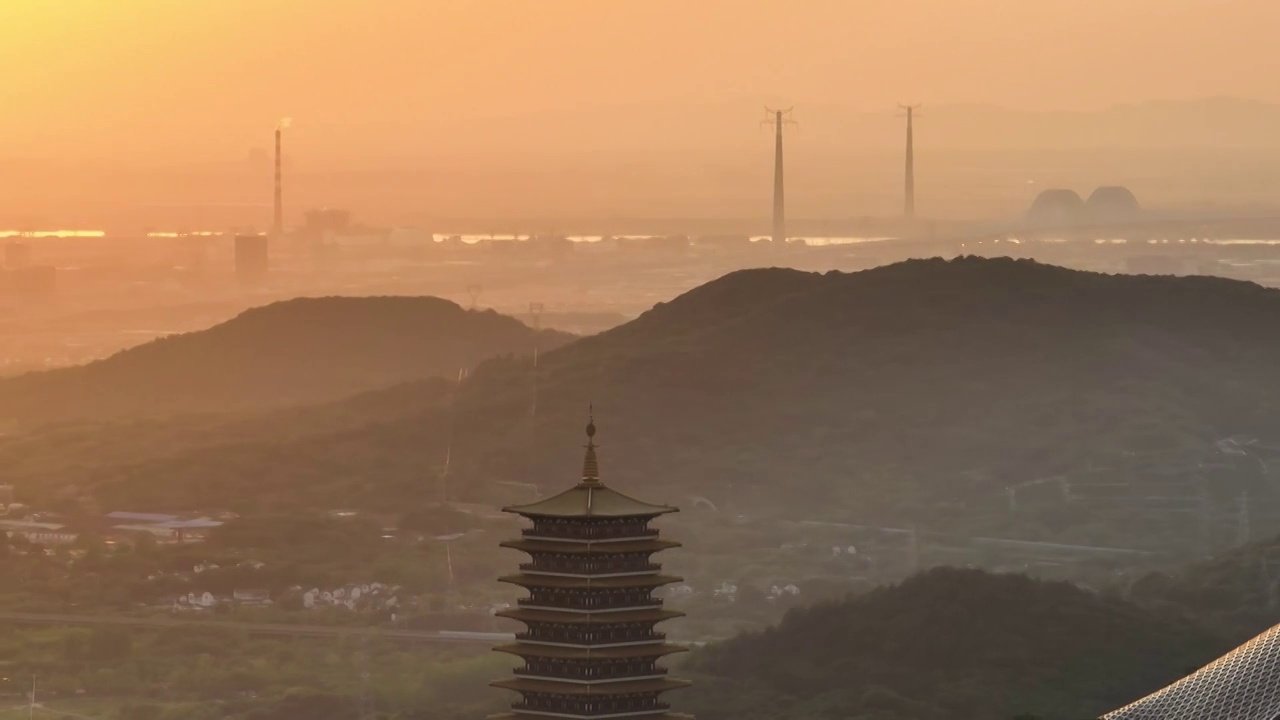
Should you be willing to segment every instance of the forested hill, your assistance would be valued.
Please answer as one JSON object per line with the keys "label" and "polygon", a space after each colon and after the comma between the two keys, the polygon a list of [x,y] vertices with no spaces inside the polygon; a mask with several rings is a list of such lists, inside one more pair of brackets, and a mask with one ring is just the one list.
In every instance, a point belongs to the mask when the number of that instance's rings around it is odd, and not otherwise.
{"label": "forested hill", "polygon": [[[931,530],[1094,544],[1145,545],[1163,551],[1188,537],[1141,506],[1142,497],[1171,493],[1137,487],[1092,503],[1081,481],[1068,499],[1049,491],[1042,505],[1026,494],[1010,513],[1005,488],[1037,478],[1104,468],[1117,476],[1102,483],[1169,482],[1177,474],[1131,470],[1132,463],[1201,467],[1221,437],[1243,433],[1280,439],[1280,291],[1223,279],[1101,275],[1006,259],[914,260],[857,273],[809,273],[771,268],[734,273],[684,294],[625,325],[543,354],[536,368],[525,357],[484,362],[448,401],[423,400],[422,410],[328,435],[281,434],[259,443],[199,438],[209,449],[175,455],[161,442],[156,453],[118,465],[100,461],[101,444],[85,437],[73,459],[67,444],[30,436],[12,462],[0,446],[0,459],[18,482],[100,488],[116,504],[136,496],[182,508],[201,485],[204,503],[261,502],[404,507],[396,489],[420,484],[424,467],[441,467],[448,449],[457,498],[498,505],[512,500],[509,481],[534,482],[549,490],[575,480],[586,406],[595,403],[604,480],[652,500],[686,505],[693,494],[747,514],[885,524],[916,523]],[[1270,481],[1244,473],[1216,479],[1211,489],[1231,507],[1246,483],[1255,508],[1276,502]],[[347,373],[334,357],[308,352],[310,372]],[[43,453],[60,462],[58,475],[39,476]]]}
{"label": "forested hill", "polygon": [[1130,587],[1130,597],[1135,601],[1153,606],[1174,609],[1198,615],[1241,641],[1264,631],[1280,621],[1280,536],[1274,536],[1264,540],[1253,542],[1186,566],[1170,574],[1154,573],[1138,580]]}
{"label": "forested hill", "polygon": [[[856,273],[818,274],[776,269],[738,272],[702,286],[624,325],[545,355],[536,373],[526,364],[491,362],[474,375],[460,402],[454,466],[487,478],[526,473],[531,452],[536,480],[553,484],[573,468],[584,408],[594,401],[607,479],[635,488],[651,487],[672,501],[692,493],[758,507],[846,508],[883,521],[944,520],[1002,506],[1006,487],[1040,477],[1145,460],[1173,465],[1212,451],[1215,440],[1238,432],[1280,438],[1280,332],[1280,291],[1223,279],[1102,275],[1007,259],[916,260]],[[539,398],[537,434],[528,431],[528,387],[537,385]],[[1060,513],[1042,523],[1052,532],[1072,515]],[[510,457],[483,448],[511,448]]]}
{"label": "forested hill", "polygon": [[0,381],[0,416],[33,423],[73,419],[112,419],[250,409],[264,409],[323,402],[408,381],[437,376],[456,377],[459,370],[496,355],[531,352],[537,344],[544,350],[563,344],[571,337],[554,331],[535,331],[514,319],[491,312],[470,312],[448,301],[430,297],[329,297],[285,301],[253,309],[208,330],[166,337],[83,366],[36,373]]}
{"label": "forested hill", "polygon": [[874,718],[878,720],[1008,720],[1021,715],[1054,720],[1091,719],[1159,688],[1231,649],[1232,643],[1183,620],[1112,599],[1096,596],[1067,583],[1037,582],[1024,576],[987,574],[977,570],[938,569],[860,597],[793,611],[776,627],[710,646],[689,657],[688,666],[700,684],[678,706],[705,720],[807,720],[813,718]]}

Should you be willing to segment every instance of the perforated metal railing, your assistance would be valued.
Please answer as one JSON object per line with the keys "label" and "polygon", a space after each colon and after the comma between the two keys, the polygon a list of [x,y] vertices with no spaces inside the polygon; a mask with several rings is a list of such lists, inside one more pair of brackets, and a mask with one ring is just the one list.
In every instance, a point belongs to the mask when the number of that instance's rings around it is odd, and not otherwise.
{"label": "perforated metal railing", "polygon": [[1279,624],[1196,672],[1125,707],[1103,716],[1103,720],[1276,720],[1280,715],[1280,626]]}

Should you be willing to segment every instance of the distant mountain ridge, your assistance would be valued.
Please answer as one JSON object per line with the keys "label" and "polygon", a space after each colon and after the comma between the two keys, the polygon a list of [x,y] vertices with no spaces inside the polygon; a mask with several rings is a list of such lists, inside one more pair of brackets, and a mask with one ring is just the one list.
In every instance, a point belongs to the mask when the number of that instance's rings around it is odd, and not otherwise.
{"label": "distant mountain ridge", "polygon": [[491,356],[555,348],[572,337],[561,332],[534,330],[514,319],[489,311],[468,311],[451,302],[433,297],[329,297],[296,299],[254,308],[207,330],[161,338],[88,365],[35,373],[0,381],[0,416],[15,418],[25,424],[71,420],[116,420],[155,416],[279,408],[302,404],[316,404],[429,377],[457,377],[460,369],[473,367]]}
{"label": "distant mountain ridge", "polygon": [[[88,487],[122,505],[141,495],[171,507],[239,503],[402,508],[449,457],[450,491],[457,499],[499,505],[511,501],[509,481],[561,488],[579,464],[581,426],[589,404],[595,404],[603,478],[614,486],[660,503],[687,504],[694,494],[747,515],[866,522],[974,535],[1148,548],[1161,552],[1199,542],[1140,504],[1173,476],[1126,469],[1135,458],[1173,467],[1198,464],[1215,454],[1215,440],[1238,433],[1280,438],[1280,388],[1272,381],[1280,364],[1280,291],[1214,278],[1110,276],[1006,259],[917,260],[851,274],[768,269],[734,273],[659,305],[630,323],[543,354],[536,368],[525,358],[496,358],[482,364],[455,392],[421,387],[364,398],[362,409],[345,415],[372,419],[293,434],[286,426],[256,444],[242,432],[201,435],[198,448],[173,454],[160,440],[149,454],[144,436],[135,436],[136,455],[110,461],[88,431],[71,446],[49,434],[0,451],[0,459],[21,482]],[[1142,476],[1147,484],[1122,497],[1090,501],[1084,486],[1039,504],[1024,495],[1016,513],[1010,509],[1007,488],[1033,479],[1113,467],[1118,483]],[[1215,479],[1208,498],[1229,510],[1246,487],[1256,508],[1279,503],[1271,483],[1255,473]],[[376,408],[394,396],[394,412]]]}
{"label": "distant mountain ridge", "polygon": [[[613,438],[601,461],[617,480],[726,498],[772,504],[783,483],[790,503],[841,505],[906,521],[951,495],[955,502],[999,504],[1007,485],[1136,453],[1181,452],[1210,446],[1215,439],[1238,432],[1280,434],[1269,376],[1280,368],[1280,341],[1270,330],[1280,319],[1280,292],[1249,284],[1209,278],[1106,276],[1020,261],[966,258],[912,261],[852,274],[765,270],[741,271],[704,285],[622,326],[545,355],[538,374],[542,439],[572,435],[588,402],[597,406],[602,439]],[[460,405],[459,438],[485,433],[491,444],[523,398],[505,400],[499,389],[527,370],[494,362],[476,372]],[[571,462],[572,447],[542,442],[535,468],[544,483]],[[489,454],[482,475],[505,474],[498,455]],[[523,426],[506,441],[516,447],[527,445]]]}

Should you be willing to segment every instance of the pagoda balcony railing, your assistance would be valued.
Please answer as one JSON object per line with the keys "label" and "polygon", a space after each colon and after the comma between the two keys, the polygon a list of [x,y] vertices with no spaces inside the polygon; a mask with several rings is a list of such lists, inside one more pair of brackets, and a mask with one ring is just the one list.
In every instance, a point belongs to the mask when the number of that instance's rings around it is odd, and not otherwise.
{"label": "pagoda balcony railing", "polygon": [[645,643],[666,640],[666,633],[659,631],[616,632],[589,631],[579,632],[553,631],[528,631],[515,634],[516,640],[579,645],[592,645],[599,644],[604,645],[626,643]]}
{"label": "pagoda balcony railing", "polygon": [[625,539],[655,537],[660,533],[656,528],[650,528],[640,525],[541,525],[522,530],[522,536],[529,538],[545,538],[579,540]]}
{"label": "pagoda balcony railing", "polygon": [[608,680],[623,680],[664,676],[668,673],[667,668],[655,666],[651,663],[647,664],[597,667],[590,665],[535,665],[518,668],[513,671],[515,675],[525,677],[550,678],[593,681]]}
{"label": "pagoda balcony railing", "polygon": [[597,595],[546,597],[537,596],[517,599],[517,605],[522,608],[539,609],[557,609],[595,611],[633,608],[638,609],[649,609],[663,606],[663,600],[646,595],[638,596],[603,596]]}
{"label": "pagoda balcony railing", "polygon": [[602,717],[624,713],[654,711],[665,711],[670,709],[670,704],[654,701],[616,701],[600,700],[584,702],[573,702],[550,699],[544,700],[528,701],[516,703],[511,706],[513,710],[530,712],[559,713],[591,717],[601,716]]}
{"label": "pagoda balcony railing", "polygon": [[528,572],[548,572],[585,575],[590,574],[625,573],[651,573],[659,571],[661,567],[659,563],[627,561],[595,561],[538,559],[531,562],[519,564],[520,570]]}

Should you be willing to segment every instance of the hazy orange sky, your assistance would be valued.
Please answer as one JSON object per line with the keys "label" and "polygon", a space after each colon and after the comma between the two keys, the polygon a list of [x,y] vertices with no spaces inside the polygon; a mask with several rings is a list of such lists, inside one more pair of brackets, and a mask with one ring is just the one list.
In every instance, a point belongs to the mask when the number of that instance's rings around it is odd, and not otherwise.
{"label": "hazy orange sky", "polygon": [[[241,161],[268,147],[277,117],[295,118],[289,150],[315,168],[382,167],[409,157],[553,151],[575,147],[596,158],[624,159],[647,141],[675,152],[720,145],[737,149],[759,145],[756,117],[762,104],[794,104],[803,124],[799,143],[838,142],[852,134],[841,114],[862,110],[883,114],[884,123],[865,134],[864,145],[894,147],[901,133],[891,109],[899,101],[926,102],[926,108],[973,102],[1026,110],[1094,110],[1125,102],[1228,96],[1280,103],[1280,58],[1274,51],[1280,1],[1257,0],[0,0],[0,159],[87,160],[143,165]],[[934,127],[919,140],[922,153],[967,131],[934,116]],[[25,186],[16,179],[0,177],[0,189]]]}
{"label": "hazy orange sky", "polygon": [[638,114],[672,112],[701,104],[745,101],[884,108],[906,99],[935,103],[990,103],[1023,109],[1087,109],[1132,100],[1191,98],[1225,95],[1280,102],[1280,61],[1273,50],[1280,3],[1268,0],[582,0],[2,0],[0,9],[0,156],[51,152],[132,153],[146,150],[208,157],[245,151],[278,116],[289,115],[335,142],[340,132],[399,133],[423,147],[433,131],[465,124],[466,118],[582,107],[628,107]]}

